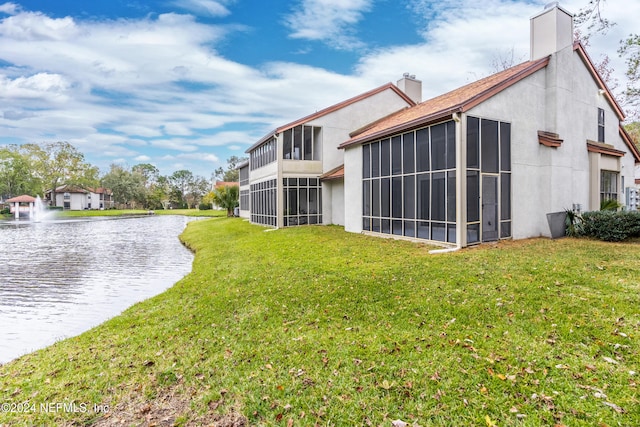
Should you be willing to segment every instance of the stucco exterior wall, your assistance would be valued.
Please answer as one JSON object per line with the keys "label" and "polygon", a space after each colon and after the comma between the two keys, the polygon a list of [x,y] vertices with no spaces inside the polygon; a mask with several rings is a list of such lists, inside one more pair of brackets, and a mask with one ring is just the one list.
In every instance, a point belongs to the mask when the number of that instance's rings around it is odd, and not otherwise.
{"label": "stucco exterior wall", "polygon": [[344,178],[344,200],[348,201],[345,205],[345,211],[344,226],[346,231],[358,233],[362,233],[362,171],[363,167],[362,162],[362,146],[358,145],[344,149],[344,156],[345,173]]}
{"label": "stucco exterior wall", "polygon": [[350,133],[370,123],[408,106],[405,100],[389,89],[372,96],[307,123],[309,125],[322,127],[322,171],[326,172],[344,164],[343,152],[336,147],[348,140]]}
{"label": "stucco exterior wall", "polygon": [[344,182],[341,178],[334,180],[326,181],[322,183],[323,205],[323,222],[326,224],[344,225],[345,212],[344,191]]}
{"label": "stucco exterior wall", "polygon": [[[550,235],[546,214],[572,208],[573,204],[580,204],[584,210],[599,209],[592,201],[592,192],[599,192],[599,170],[594,170],[586,144],[587,140],[598,141],[598,107],[605,110],[605,143],[613,145],[618,150],[629,151],[618,132],[619,120],[576,51],[569,47],[553,55],[548,66],[514,85],[469,111],[468,115],[511,122],[512,202],[512,234],[514,239]],[[547,147],[538,143],[537,130],[557,133],[564,143],[558,148]],[[620,174],[625,177],[626,187],[633,181],[634,158],[628,152],[620,161]],[[610,156],[603,156],[603,162],[618,161]]]}

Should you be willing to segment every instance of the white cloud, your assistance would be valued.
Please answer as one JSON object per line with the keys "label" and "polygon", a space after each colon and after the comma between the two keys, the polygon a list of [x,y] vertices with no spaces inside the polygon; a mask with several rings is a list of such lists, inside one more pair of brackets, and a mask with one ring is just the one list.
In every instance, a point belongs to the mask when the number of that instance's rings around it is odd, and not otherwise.
{"label": "white cloud", "polygon": [[184,123],[171,122],[163,125],[163,130],[166,135],[185,136],[189,136],[193,134],[193,132],[188,124]]}
{"label": "white cloud", "polygon": [[158,129],[148,126],[136,125],[132,125],[117,126],[113,129],[124,134],[137,136],[144,137],[155,137],[163,135]]}
{"label": "white cloud", "polygon": [[67,91],[69,90],[70,86],[69,82],[62,76],[58,74],[40,73],[34,75],[18,77],[13,80],[5,75],[0,75],[0,99],[7,101],[18,98],[38,99],[51,102],[62,102],[68,99]]}
{"label": "white cloud", "polygon": [[151,160],[151,157],[150,157],[146,155],[141,155],[136,157],[133,159],[139,162],[147,162]]}
{"label": "white cloud", "polygon": [[14,3],[8,2],[7,3],[1,4],[0,7],[0,13],[3,13],[11,15],[15,14],[20,10],[21,10],[20,6]]}
{"label": "white cloud", "polygon": [[189,154],[180,154],[175,157],[177,157],[181,159],[196,160],[217,163],[215,162],[219,162],[219,158],[214,154],[210,153],[191,153]]}
{"label": "white cloud", "polygon": [[181,139],[175,138],[177,139],[158,139],[150,141],[151,146],[157,148],[169,149],[177,151],[188,152],[194,152],[199,148],[189,140]]}
{"label": "white cloud", "polygon": [[9,111],[4,111],[3,116],[6,120],[22,120],[28,118],[34,117],[36,113],[29,111],[23,111],[7,110]]}
{"label": "white cloud", "polygon": [[171,3],[174,4],[173,5],[198,14],[213,17],[221,17],[230,14],[229,10],[225,7],[224,2],[209,0],[178,0]]}
{"label": "white cloud", "polygon": [[56,19],[50,18],[41,13],[23,12],[3,19],[0,29],[2,36],[9,37],[19,41],[26,41],[61,40],[70,38],[78,34],[78,30],[73,19],[69,17]]}
{"label": "white cloud", "polygon": [[363,43],[356,38],[352,29],[357,24],[363,19],[363,15],[371,9],[373,0],[302,0],[301,6],[295,6],[294,12],[286,18],[285,23],[292,31],[290,38],[313,40],[324,42],[338,49],[347,50],[354,50],[362,47]]}

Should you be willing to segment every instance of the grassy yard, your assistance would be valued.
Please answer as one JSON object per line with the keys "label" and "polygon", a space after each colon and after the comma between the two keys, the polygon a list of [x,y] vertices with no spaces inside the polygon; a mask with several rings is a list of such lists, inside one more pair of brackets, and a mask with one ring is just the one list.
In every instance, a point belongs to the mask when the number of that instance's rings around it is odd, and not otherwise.
{"label": "grassy yard", "polygon": [[[432,256],[428,246],[346,233],[337,227],[299,227],[266,232],[239,219],[225,219],[191,222],[181,238],[197,253],[192,273],[163,294],[132,307],[122,315],[78,337],[69,339],[0,367],[0,403],[28,402],[28,413],[0,413],[0,424],[139,425],[240,425],[325,426],[376,425],[391,426],[393,420],[424,426],[640,426],[639,394],[640,346],[640,243],[613,244],[571,239],[506,242]],[[43,410],[42,403],[86,404],[86,411]],[[108,414],[95,413],[109,406]]]}
{"label": "grassy yard", "polygon": [[[60,218],[71,217],[104,216],[116,216],[139,215],[145,215],[149,214],[149,210],[135,210],[131,209],[125,210],[112,209],[110,210],[86,210],[74,211],[70,210],[62,211],[57,211],[55,215]],[[157,215],[179,215],[205,217],[215,217],[226,216],[226,211],[218,210],[179,209],[173,209],[171,210],[157,210],[152,212]]]}

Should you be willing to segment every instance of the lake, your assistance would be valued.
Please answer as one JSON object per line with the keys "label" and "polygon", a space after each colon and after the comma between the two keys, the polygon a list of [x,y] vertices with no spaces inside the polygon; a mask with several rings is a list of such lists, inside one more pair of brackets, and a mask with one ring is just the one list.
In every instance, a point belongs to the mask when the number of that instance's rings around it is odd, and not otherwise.
{"label": "lake", "polygon": [[68,337],[75,336],[117,315],[135,303],[163,292],[191,271],[193,254],[180,243],[178,236],[192,218],[180,216],[127,217],[94,217],[36,222],[24,221],[0,221],[0,364]]}

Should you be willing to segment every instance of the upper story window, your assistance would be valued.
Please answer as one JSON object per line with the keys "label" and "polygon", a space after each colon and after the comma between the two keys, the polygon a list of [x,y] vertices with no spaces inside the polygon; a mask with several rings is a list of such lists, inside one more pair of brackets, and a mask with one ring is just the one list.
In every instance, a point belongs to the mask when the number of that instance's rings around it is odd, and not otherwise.
{"label": "upper story window", "polygon": [[239,176],[240,186],[248,185],[249,181],[249,169],[248,165],[244,166],[239,169]]}
{"label": "upper story window", "polygon": [[253,150],[250,154],[250,167],[252,171],[275,161],[276,159],[276,149],[277,147],[275,138],[270,139]]}
{"label": "upper story window", "polygon": [[69,192],[65,192],[63,196],[64,199],[66,200],[70,199],[70,194]]}
{"label": "upper story window", "polygon": [[605,113],[603,109],[599,108],[598,109],[598,142],[605,142]]}
{"label": "upper story window", "polygon": [[291,129],[285,130],[283,134],[283,159],[300,160],[321,160],[321,128],[312,126],[299,125]]}

